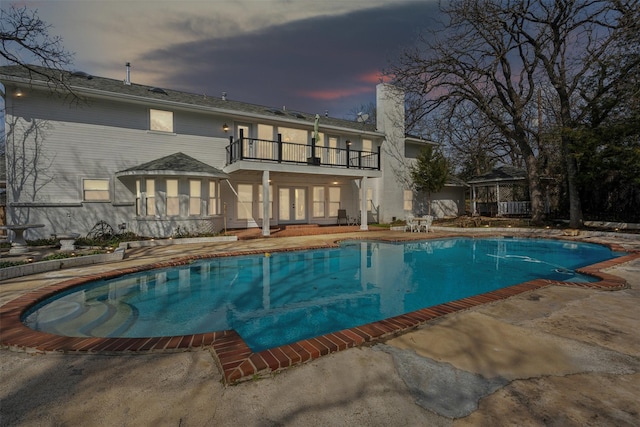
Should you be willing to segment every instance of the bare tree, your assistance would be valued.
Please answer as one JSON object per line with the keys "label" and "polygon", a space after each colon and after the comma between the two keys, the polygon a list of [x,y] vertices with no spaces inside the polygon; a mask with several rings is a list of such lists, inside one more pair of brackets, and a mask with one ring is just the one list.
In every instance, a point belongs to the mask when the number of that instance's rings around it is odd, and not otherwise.
{"label": "bare tree", "polygon": [[376,123],[376,106],[374,102],[370,102],[366,104],[362,104],[358,107],[350,109],[347,115],[346,119],[351,120],[355,120],[359,122],[368,124],[372,123]]}
{"label": "bare tree", "polygon": [[458,106],[453,116],[444,116],[436,115],[430,116],[426,122],[427,127],[432,133],[431,139],[440,143],[446,148],[452,170],[457,175],[464,180],[487,172],[498,164],[503,163],[509,163],[522,166],[521,157],[506,144],[502,135],[491,122],[487,121],[484,115],[480,113],[470,104]]}
{"label": "bare tree", "polygon": [[25,7],[17,7],[12,5],[7,9],[0,9],[0,57],[5,65],[12,65],[21,67],[27,70],[32,77],[44,78],[53,90],[62,90],[66,92],[71,92],[63,79],[64,72],[72,62],[73,54],[64,49],[61,37],[49,35],[49,30],[51,26],[47,24],[38,17],[37,11],[30,10]]}
{"label": "bare tree", "polygon": [[[592,103],[609,93],[619,79],[623,79],[638,66],[637,61],[630,61],[613,75],[601,75],[602,65],[635,17],[637,23],[638,0],[504,0],[452,0],[445,9],[450,21],[430,37],[424,36],[415,48],[404,53],[399,61],[388,71],[409,94],[408,119],[410,124],[416,124],[435,111],[440,111],[452,118],[461,106],[471,105],[486,117],[502,135],[509,148],[521,156],[526,166],[534,221],[542,220],[543,207],[539,165],[541,121],[539,91],[543,91],[553,98],[551,104],[555,109],[553,116],[542,117],[548,124],[563,129],[572,129],[584,120]],[[569,193],[571,226],[579,226],[583,218],[575,179],[577,172],[571,133],[562,133],[561,148],[564,159]],[[586,80],[601,76],[597,90],[584,91]]]}

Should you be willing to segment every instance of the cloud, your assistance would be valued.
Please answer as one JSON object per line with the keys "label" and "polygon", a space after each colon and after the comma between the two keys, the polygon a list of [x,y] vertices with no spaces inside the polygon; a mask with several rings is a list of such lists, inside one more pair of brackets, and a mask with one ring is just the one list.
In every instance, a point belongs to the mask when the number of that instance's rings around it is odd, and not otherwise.
{"label": "cloud", "polygon": [[343,2],[335,1],[286,0],[182,1],[178,2],[133,0],[127,1],[60,1],[36,2],[47,13],[39,13],[42,19],[52,18],[55,35],[60,29],[66,46],[76,52],[76,67],[92,74],[124,79],[124,62],[131,62],[133,82],[211,95],[227,91],[230,99],[272,106],[281,106],[311,112],[328,109],[337,115],[343,114],[354,106],[372,101],[375,96],[375,86],[381,79],[381,71],[404,47],[413,43],[420,28],[437,15],[437,1],[352,0]]}
{"label": "cloud", "polygon": [[300,91],[298,94],[303,97],[312,99],[317,100],[334,100],[361,94],[371,92],[371,87],[356,87],[347,89],[320,90]]}

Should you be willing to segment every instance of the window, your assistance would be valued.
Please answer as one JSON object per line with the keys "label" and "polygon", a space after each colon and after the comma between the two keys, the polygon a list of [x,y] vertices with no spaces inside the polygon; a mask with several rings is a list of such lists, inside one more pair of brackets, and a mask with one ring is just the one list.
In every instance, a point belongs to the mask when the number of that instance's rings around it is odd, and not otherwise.
{"label": "window", "polygon": [[215,215],[219,214],[218,182],[214,181],[209,181],[209,194],[208,215]]}
{"label": "window", "polygon": [[258,124],[257,128],[258,136],[257,134],[258,141],[254,142],[257,144],[256,151],[256,157],[263,159],[277,159],[277,145],[272,142],[274,139],[274,128],[270,125]]}
{"label": "window", "polygon": [[328,145],[326,149],[326,162],[332,165],[338,164],[338,158],[339,152],[337,149],[338,141],[338,137],[328,137]]}
{"label": "window", "polygon": [[313,217],[319,218],[325,216],[325,187],[313,187]]}
{"label": "window", "polygon": [[372,150],[372,141],[367,139],[363,139],[362,142],[362,151],[367,152],[371,152]]}
{"label": "window", "polygon": [[238,219],[249,219],[253,218],[252,212],[253,196],[253,186],[249,184],[238,184],[237,197],[237,213]]}
{"label": "window", "polygon": [[197,216],[201,215],[201,180],[191,179],[189,182],[189,215],[193,216]]}
{"label": "window", "polygon": [[404,198],[403,209],[406,211],[412,212],[413,210],[413,191],[411,190],[404,190]]}
{"label": "window", "polygon": [[329,217],[337,217],[340,206],[340,187],[329,187]]}
{"label": "window", "polygon": [[178,183],[178,179],[166,179],[166,216],[178,216],[180,213],[179,204]]}
{"label": "window", "polygon": [[146,204],[145,202],[146,210],[146,216],[155,216],[156,214],[155,183],[155,179],[146,179]]}
{"label": "window", "polygon": [[136,207],[135,205],[136,212],[136,216],[140,216],[141,214],[142,205],[141,188],[141,180],[137,178],[136,183]]}
{"label": "window", "polygon": [[[282,160],[289,161],[306,162],[307,154],[306,147],[308,140],[308,132],[309,131],[291,128],[279,127],[278,131],[282,136],[283,147],[282,148]],[[299,147],[300,144],[304,147]]]}
{"label": "window", "polygon": [[[366,193],[366,210],[370,212],[374,211],[373,210],[373,189],[371,188],[367,188]],[[359,191],[359,206],[361,206],[361,195]]]}
{"label": "window", "polygon": [[173,124],[173,112],[169,111],[150,109],[150,130],[154,131],[167,132],[173,132],[174,127]]}
{"label": "window", "polygon": [[109,179],[83,179],[83,200],[89,202],[106,202],[110,201]]}
{"label": "window", "polygon": [[[259,219],[263,219],[263,186],[259,184],[258,195],[259,206],[258,217]],[[269,219],[273,219],[273,186],[269,184]]]}
{"label": "window", "polygon": [[316,142],[316,157],[319,157],[324,164],[326,157],[326,150],[322,147],[324,147],[324,135],[321,131],[318,134],[318,139]]}

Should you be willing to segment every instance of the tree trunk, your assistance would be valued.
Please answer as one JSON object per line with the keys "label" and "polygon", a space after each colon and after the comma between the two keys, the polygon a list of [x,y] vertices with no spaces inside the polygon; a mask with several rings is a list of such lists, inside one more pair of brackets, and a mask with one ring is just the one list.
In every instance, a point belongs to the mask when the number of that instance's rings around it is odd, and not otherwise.
{"label": "tree trunk", "polygon": [[531,215],[533,224],[538,224],[542,222],[545,213],[544,210],[543,198],[538,169],[537,159],[533,153],[529,152],[524,157],[527,173],[529,192],[531,207]]}
{"label": "tree trunk", "polygon": [[570,138],[564,134],[561,139],[562,154],[565,160],[567,179],[567,184],[569,200],[569,226],[572,228],[577,228],[583,226],[583,217],[580,196],[577,182],[577,165],[576,160],[570,151]]}

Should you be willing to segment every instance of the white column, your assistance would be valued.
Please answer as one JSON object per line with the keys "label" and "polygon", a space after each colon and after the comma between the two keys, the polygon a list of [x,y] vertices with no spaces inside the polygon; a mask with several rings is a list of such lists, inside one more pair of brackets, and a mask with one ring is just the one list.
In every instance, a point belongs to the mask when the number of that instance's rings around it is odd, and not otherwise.
{"label": "white column", "polygon": [[366,198],[367,192],[367,177],[363,177],[361,180],[360,191],[361,195],[360,196],[361,201],[360,212],[361,221],[360,230],[367,231],[368,227],[367,220],[368,222],[367,207],[367,202]]}
{"label": "white column", "polygon": [[262,219],[263,217],[262,232],[263,236],[270,236],[270,221],[269,210],[270,202],[269,193],[269,170],[264,170],[262,178],[262,187],[263,195],[262,193],[263,206]]}
{"label": "white column", "polygon": [[475,188],[476,188],[474,184],[472,184],[471,189],[471,201],[472,199],[471,208],[471,213],[473,216],[476,212],[476,193]]}

